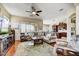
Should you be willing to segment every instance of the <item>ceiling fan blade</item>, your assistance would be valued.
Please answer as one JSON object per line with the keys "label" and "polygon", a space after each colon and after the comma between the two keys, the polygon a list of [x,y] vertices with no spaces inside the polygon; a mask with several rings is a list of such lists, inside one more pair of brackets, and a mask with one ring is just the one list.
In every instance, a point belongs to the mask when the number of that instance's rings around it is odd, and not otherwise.
{"label": "ceiling fan blade", "polygon": [[38,16],[39,16],[39,14],[35,14]]}
{"label": "ceiling fan blade", "polygon": [[32,12],[30,11],[25,11],[28,12]]}
{"label": "ceiling fan blade", "polygon": [[35,11],[36,10],[32,5],[32,10]]}
{"label": "ceiling fan blade", "polygon": [[41,11],[43,10],[39,10],[39,11],[36,12],[38,13],[43,12]]}

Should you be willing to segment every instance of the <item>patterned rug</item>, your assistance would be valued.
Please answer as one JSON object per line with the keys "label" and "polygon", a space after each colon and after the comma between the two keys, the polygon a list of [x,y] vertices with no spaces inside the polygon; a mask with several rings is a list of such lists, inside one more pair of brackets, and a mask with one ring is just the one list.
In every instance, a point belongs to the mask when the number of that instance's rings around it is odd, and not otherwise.
{"label": "patterned rug", "polygon": [[44,43],[40,45],[34,45],[36,46],[32,45],[28,45],[26,42],[22,42],[24,43],[19,44],[14,55],[15,56],[51,56],[56,55],[53,50],[53,47],[46,43]]}

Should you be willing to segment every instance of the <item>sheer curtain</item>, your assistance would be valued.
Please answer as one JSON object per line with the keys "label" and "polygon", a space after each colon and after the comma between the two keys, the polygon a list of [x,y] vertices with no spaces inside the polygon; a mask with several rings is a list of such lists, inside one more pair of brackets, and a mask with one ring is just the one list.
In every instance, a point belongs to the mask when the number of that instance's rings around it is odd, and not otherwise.
{"label": "sheer curtain", "polygon": [[35,31],[34,25],[30,24],[26,24],[26,30],[27,32],[31,32]]}
{"label": "sheer curtain", "polygon": [[21,32],[34,32],[35,30],[35,29],[34,25],[30,24],[21,24]]}

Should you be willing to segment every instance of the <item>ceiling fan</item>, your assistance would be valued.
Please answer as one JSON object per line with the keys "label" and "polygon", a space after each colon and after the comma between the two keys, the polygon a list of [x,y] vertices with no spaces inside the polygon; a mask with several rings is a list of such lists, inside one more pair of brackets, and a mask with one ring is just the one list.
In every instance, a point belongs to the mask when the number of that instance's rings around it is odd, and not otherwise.
{"label": "ceiling fan", "polygon": [[32,6],[31,9],[33,11],[25,11],[31,13],[33,15],[39,16],[39,13],[43,11],[41,10],[36,10],[35,7]]}

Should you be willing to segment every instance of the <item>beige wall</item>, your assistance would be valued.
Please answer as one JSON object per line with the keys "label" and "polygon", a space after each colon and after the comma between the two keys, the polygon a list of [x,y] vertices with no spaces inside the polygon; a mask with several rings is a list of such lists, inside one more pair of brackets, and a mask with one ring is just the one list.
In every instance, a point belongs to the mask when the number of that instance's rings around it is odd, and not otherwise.
{"label": "beige wall", "polygon": [[[34,23],[35,24],[35,28],[38,28],[40,31],[42,28],[43,24],[43,20],[41,19],[34,19],[33,17],[33,19],[25,17],[13,16],[11,16],[11,23]],[[36,29],[36,30],[37,30],[38,29]]]}
{"label": "beige wall", "polygon": [[11,16],[2,5],[1,3],[0,6],[0,16],[5,16],[9,18],[10,20]]}
{"label": "beige wall", "polygon": [[[40,29],[40,31],[43,27],[42,28],[43,24],[43,20],[39,19],[34,19],[23,17],[15,16],[11,16],[11,25],[13,26],[12,22],[13,23],[19,23],[17,24],[26,23],[34,23],[35,25],[34,24],[36,31]],[[20,29],[16,29],[15,31],[16,33],[15,34],[15,38],[16,40],[20,40]]]}
{"label": "beige wall", "polygon": [[[0,6],[0,16],[4,16],[8,17],[8,18],[11,22],[11,25],[14,25],[12,23],[20,23],[18,24],[23,23],[34,23],[35,25],[35,29],[37,30],[41,30],[43,27],[43,20],[41,19],[32,18],[22,17],[10,15],[2,5],[1,3]],[[16,30],[18,29],[15,30],[16,34],[15,32],[15,38],[16,40],[20,40],[20,29]]]}
{"label": "beige wall", "polygon": [[76,35],[79,35],[79,5],[77,5],[76,8]]}
{"label": "beige wall", "polygon": [[72,9],[67,12],[67,41],[70,42],[71,40],[71,17],[75,12],[76,14],[76,8]]}
{"label": "beige wall", "polygon": [[[4,8],[2,4],[0,4],[0,16],[4,16],[8,17],[11,22],[24,23],[35,23],[36,25],[34,26],[41,30],[43,27],[43,20],[42,19],[30,18],[24,17],[14,16],[7,12],[5,8]],[[36,28],[36,30],[37,30],[37,29]]]}

